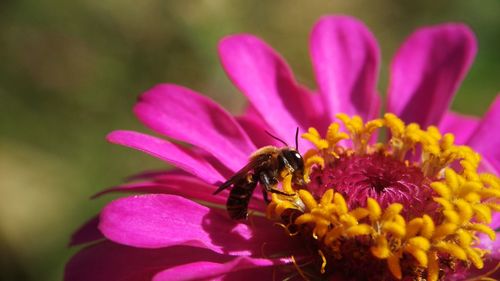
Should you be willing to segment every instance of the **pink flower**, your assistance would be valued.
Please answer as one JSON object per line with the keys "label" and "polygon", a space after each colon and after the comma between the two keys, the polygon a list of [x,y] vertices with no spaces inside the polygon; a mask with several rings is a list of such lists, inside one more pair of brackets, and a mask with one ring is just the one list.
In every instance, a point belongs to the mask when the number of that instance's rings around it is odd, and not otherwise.
{"label": "pink flower", "polygon": [[[189,89],[174,84],[161,84],[142,94],[133,110],[140,121],[155,132],[192,145],[188,147],[160,138],[132,131],[114,131],[106,138],[111,142],[140,150],[174,165],[177,169],[165,172],[145,173],[132,178],[129,183],[108,189],[96,196],[111,192],[146,193],[113,200],[102,211],[99,217],[88,222],[73,236],[72,245],[94,242],[77,253],[66,266],[65,280],[253,280],[312,279],[310,273],[324,279],[341,280],[380,278],[412,280],[418,268],[437,279],[440,273],[429,273],[437,263],[445,280],[457,280],[490,271],[500,260],[499,244],[481,235],[481,246],[491,251],[480,258],[485,267],[477,265],[470,243],[458,250],[444,239],[453,234],[463,240],[469,220],[460,225],[450,214],[433,216],[438,230],[426,236],[423,225],[412,237],[407,228],[399,240],[407,246],[397,251],[383,245],[380,239],[395,239],[398,221],[392,221],[396,230],[374,233],[368,222],[388,223],[387,215],[375,216],[373,210],[397,208],[403,197],[411,204],[423,199],[422,214],[431,214],[424,208],[432,208],[435,214],[441,207],[430,196],[438,197],[454,204],[463,199],[454,196],[451,177],[468,178],[464,173],[446,169],[446,183],[441,169],[436,170],[422,164],[417,172],[383,171],[388,162],[382,159],[377,172],[383,182],[406,173],[410,179],[400,184],[405,187],[388,196],[360,191],[354,195],[340,189],[335,192],[314,180],[330,175],[327,181],[348,175],[341,182],[351,185],[356,169],[372,170],[363,165],[380,156],[371,153],[372,130],[364,137],[353,133],[352,126],[368,132],[367,124],[356,127],[354,115],[370,120],[379,117],[381,102],[376,89],[380,52],[373,35],[360,21],[346,16],[327,16],[320,19],[311,32],[310,49],[318,90],[312,91],[297,83],[289,67],[279,55],[261,40],[251,35],[228,36],[220,42],[219,53],[223,67],[234,84],[248,99],[250,105],[243,116],[233,116],[213,101]],[[449,111],[450,102],[473,61],[477,47],[473,32],[463,24],[445,24],[418,29],[405,41],[393,59],[386,108],[407,123],[415,122],[423,128],[435,124],[440,131],[453,133],[457,144],[467,145],[482,155],[480,169],[497,175],[500,170],[500,138],[495,134],[500,128],[500,98],[496,99],[482,120]],[[305,157],[312,181],[304,192],[300,191],[293,200],[273,194],[272,202],[266,207],[260,191],[255,191],[249,206],[250,212],[267,213],[274,221],[259,215],[250,215],[249,221],[234,221],[229,219],[224,209],[228,192],[212,195],[218,184],[225,181],[248,162],[248,157],[260,147],[267,145],[281,146],[278,142],[266,134],[266,130],[289,143],[293,143],[296,126],[311,143],[301,140],[299,146],[301,150],[311,149]],[[370,221],[358,211],[356,225],[364,227],[346,229],[343,235],[360,237],[367,235],[373,238],[371,253],[379,258],[366,264],[344,256],[348,253],[359,254],[357,248],[338,240],[328,243],[330,229],[321,228],[320,223],[310,211],[325,205],[327,200],[350,208],[363,207],[370,211]],[[349,161],[338,176],[314,160],[312,154],[328,162],[327,153],[338,151],[342,160],[344,150],[335,150],[341,146],[353,150],[358,166]],[[368,141],[361,145],[348,144],[338,132],[321,139],[337,115],[344,125],[351,140]],[[299,205],[283,209],[297,211],[300,215],[287,217],[299,235],[291,236],[292,228],[279,218],[285,216],[279,209],[283,201]],[[392,140],[405,140],[410,134],[398,136],[393,114],[376,121],[391,130]],[[413,174],[418,172],[424,178],[418,188],[426,188],[428,197],[420,198],[424,192],[408,197],[406,191],[414,182]],[[401,160],[394,165],[404,170],[403,159],[412,160],[407,151],[388,142],[387,147],[392,156],[401,154]],[[438,239],[435,233],[446,223],[453,224],[455,232]],[[482,219],[477,216],[493,229],[500,228],[500,215],[496,212],[490,222],[487,214]],[[470,207],[484,210],[484,202],[491,202],[488,213],[494,211],[498,196],[488,199]],[[461,260],[462,250],[468,261],[447,267],[439,262]],[[400,216],[408,221],[417,216],[408,208]],[[428,143],[420,140],[422,155],[426,155]],[[375,197],[381,205],[371,205],[365,200]],[[418,135],[431,136],[434,131],[419,130]],[[444,136],[435,143],[444,151]],[[466,154],[452,160],[470,157],[469,150],[459,150]],[[316,240],[303,238],[312,232]],[[437,168],[453,167],[451,162]],[[340,258],[328,255],[335,253],[344,255]],[[342,216],[337,209],[331,216]],[[473,173],[482,179],[487,174]],[[471,263],[483,270],[474,270]],[[346,224],[340,221],[337,229]],[[333,142],[333,135],[340,137]]]}

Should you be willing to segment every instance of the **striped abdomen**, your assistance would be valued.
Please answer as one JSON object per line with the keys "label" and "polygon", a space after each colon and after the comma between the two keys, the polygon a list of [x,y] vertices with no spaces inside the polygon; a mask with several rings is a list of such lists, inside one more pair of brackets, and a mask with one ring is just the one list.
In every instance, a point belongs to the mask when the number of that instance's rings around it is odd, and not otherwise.
{"label": "striped abdomen", "polygon": [[252,176],[250,176],[240,180],[236,183],[233,186],[228,197],[226,206],[229,216],[233,219],[247,219],[247,212],[250,199],[257,184],[257,181],[254,180]]}

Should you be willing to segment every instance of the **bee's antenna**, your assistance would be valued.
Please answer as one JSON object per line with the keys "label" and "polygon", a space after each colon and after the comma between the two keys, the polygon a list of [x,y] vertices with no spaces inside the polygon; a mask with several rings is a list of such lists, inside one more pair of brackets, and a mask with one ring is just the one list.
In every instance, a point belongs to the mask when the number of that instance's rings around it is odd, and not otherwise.
{"label": "bee's antenna", "polygon": [[286,146],[288,146],[288,144],[284,141],[268,132],[267,130],[264,131],[270,136],[276,140],[280,141],[282,143]]}
{"label": "bee's antenna", "polygon": [[296,130],[295,139],[296,149],[298,152],[298,139],[299,127],[297,127]]}

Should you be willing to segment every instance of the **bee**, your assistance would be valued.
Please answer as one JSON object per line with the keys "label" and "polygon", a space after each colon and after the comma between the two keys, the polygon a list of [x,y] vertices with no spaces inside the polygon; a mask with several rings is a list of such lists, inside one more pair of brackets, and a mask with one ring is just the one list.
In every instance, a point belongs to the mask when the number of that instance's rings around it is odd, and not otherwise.
{"label": "bee", "polygon": [[298,151],[298,129],[297,127],[295,138],[296,145],[295,148],[290,147],[282,140],[274,136],[267,132],[273,138],[283,143],[285,147],[280,148],[273,146],[266,146],[259,149],[250,156],[249,163],[237,172],[228,180],[219,186],[214,195],[232,186],[226,205],[227,212],[231,218],[235,220],[247,218],[248,205],[251,197],[258,183],[263,187],[262,191],[266,203],[270,202],[268,198],[268,192],[286,195],[291,195],[275,188],[287,175],[292,175],[292,183],[300,185],[304,185],[304,161],[301,155]]}

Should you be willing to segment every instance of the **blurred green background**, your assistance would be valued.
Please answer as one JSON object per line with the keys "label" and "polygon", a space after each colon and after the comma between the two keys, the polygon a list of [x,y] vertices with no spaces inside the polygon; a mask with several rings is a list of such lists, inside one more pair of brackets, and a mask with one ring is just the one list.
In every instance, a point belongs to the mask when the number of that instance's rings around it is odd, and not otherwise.
{"label": "blurred green background", "polygon": [[188,86],[210,96],[234,113],[240,112],[244,104],[242,96],[233,88],[220,67],[216,53],[216,44],[224,34],[246,32],[256,34],[271,44],[288,60],[301,83],[314,87],[308,52],[308,38],[310,29],[319,16],[330,13],[351,14],[365,21],[379,40],[383,53],[383,63],[379,87],[382,93],[387,85],[388,64],[399,43],[418,26],[450,21],[466,22],[475,30],[479,43],[478,56],[453,105],[454,109],[467,114],[482,115],[500,88],[500,16],[500,0],[468,1],[363,1],[359,0],[315,1],[288,0],[264,1],[207,0],[203,1],[121,0],[46,0],[1,0],[0,6],[0,280],[61,280],[65,262],[77,250],[66,248],[71,232],[102,207],[110,198],[89,201],[89,196],[99,190],[121,182],[125,176],[146,169],[166,167],[164,163],[139,153],[108,144],[103,140],[106,134],[115,129],[145,130],[133,117],[131,110],[138,94],[160,82],[171,82]]}

